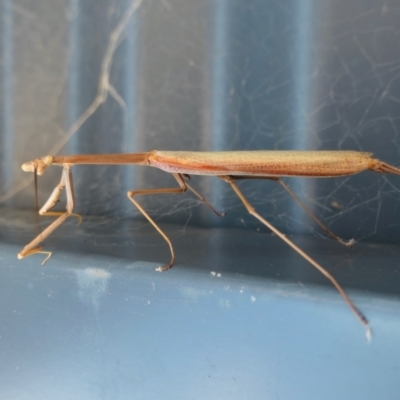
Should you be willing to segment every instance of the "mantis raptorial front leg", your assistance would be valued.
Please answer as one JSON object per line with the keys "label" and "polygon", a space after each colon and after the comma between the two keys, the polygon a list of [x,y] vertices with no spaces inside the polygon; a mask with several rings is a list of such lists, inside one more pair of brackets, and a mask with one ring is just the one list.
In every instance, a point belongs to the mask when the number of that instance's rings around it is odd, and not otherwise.
{"label": "mantis raptorial front leg", "polygon": [[307,254],[275,227],[259,214],[256,210],[246,198],[239,188],[235,181],[242,177],[230,176],[218,176],[227,183],[229,183],[244,205],[249,213],[256,218],[266,226],[280,238],[296,251],[300,255],[311,264],[325,276],[329,279],[334,286],[339,292],[350,307],[367,329],[366,334],[368,341],[371,337],[371,331],[368,320],[356,306],[334,277],[318,263]]}
{"label": "mantis raptorial front leg", "polygon": [[[75,197],[72,178],[72,174],[69,167],[64,167],[60,183],[55,187],[52,193],[46,202],[39,211],[39,214],[43,216],[61,216],[66,212],[58,211],[50,211],[59,201],[61,193],[65,189],[67,180],[64,175],[64,173],[67,174],[66,169],[68,169],[69,187],[66,192],[67,196],[67,212],[68,210],[69,195],[72,199],[72,209],[74,208],[75,202]],[[78,217],[79,225],[82,221],[82,216],[78,214],[72,212],[68,215]]]}
{"label": "mantis raptorial front leg", "polygon": [[[42,245],[43,241],[63,223],[71,215],[78,217],[81,222],[82,217],[80,215],[72,213],[75,203],[72,175],[69,165],[64,165],[62,175],[60,182],[53,191],[49,198],[39,211],[39,215],[50,216],[58,216],[58,218],[33,240],[18,254],[18,258],[21,259],[36,253],[48,254],[42,263],[42,266],[51,256],[52,252],[42,250]],[[48,211],[51,209],[58,203],[61,192],[65,189],[66,192],[67,203],[65,212]]]}
{"label": "mantis raptorial front leg", "polygon": [[184,177],[188,179],[189,175],[177,174],[174,173],[173,176],[177,181],[180,187],[178,188],[172,188],[150,189],[130,191],[127,193],[128,197],[132,202],[161,235],[165,240],[168,244],[170,249],[171,255],[171,259],[168,265],[158,267],[156,270],[162,272],[170,269],[173,265],[175,258],[175,252],[171,241],[169,238],[152,218],[134,197],[138,195],[169,194],[178,193],[184,193],[188,189],[190,190],[203,202],[216,214],[219,216],[225,215],[225,213],[220,213],[214,209],[214,207],[202,196],[186,182],[185,183]]}

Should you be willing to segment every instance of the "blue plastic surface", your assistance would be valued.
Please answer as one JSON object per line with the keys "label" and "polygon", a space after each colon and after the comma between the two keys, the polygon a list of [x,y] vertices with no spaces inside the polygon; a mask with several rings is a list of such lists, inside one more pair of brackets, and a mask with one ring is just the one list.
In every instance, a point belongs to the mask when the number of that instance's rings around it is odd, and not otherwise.
{"label": "blue plastic surface", "polygon": [[[103,221],[103,233],[85,232],[85,221],[80,228],[71,222],[46,245],[54,254],[45,267],[40,265],[43,256],[37,255],[18,261],[15,256],[22,246],[0,244],[0,399],[206,399],[355,399],[398,399],[400,395],[398,376],[400,345],[399,249],[395,246],[358,244],[350,251],[334,241],[294,237],[296,241],[335,275],[370,320],[373,331],[372,343],[367,342],[364,328],[334,289],[310,266],[273,236],[246,231],[187,229],[184,234],[172,225],[164,227],[174,237],[178,258],[176,267],[162,274],[154,269],[168,259],[168,250],[156,234],[144,228],[130,235],[122,234],[128,224]],[[6,227],[1,230],[8,233],[4,240],[14,242],[28,235]]]}

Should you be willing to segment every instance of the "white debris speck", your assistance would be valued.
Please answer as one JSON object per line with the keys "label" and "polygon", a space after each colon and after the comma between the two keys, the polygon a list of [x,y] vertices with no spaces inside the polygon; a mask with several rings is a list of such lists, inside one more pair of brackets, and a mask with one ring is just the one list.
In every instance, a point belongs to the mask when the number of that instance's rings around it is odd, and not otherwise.
{"label": "white debris speck", "polygon": [[225,300],[221,299],[219,302],[219,308],[224,309],[230,309],[231,307],[230,301],[229,300]]}
{"label": "white debris speck", "polygon": [[371,343],[372,337],[372,332],[370,327],[367,327],[366,334],[367,342],[370,343]]}
{"label": "white debris speck", "polygon": [[255,302],[256,301],[256,297],[255,296],[251,296],[251,298],[250,298],[252,302]]}
{"label": "white debris speck", "polygon": [[[97,311],[100,304],[100,300],[107,292],[108,281],[111,275],[108,271],[98,268],[86,268],[82,270],[75,271],[77,282],[79,289],[79,295],[80,299],[84,302],[91,303]],[[52,297],[52,293],[47,297]]]}

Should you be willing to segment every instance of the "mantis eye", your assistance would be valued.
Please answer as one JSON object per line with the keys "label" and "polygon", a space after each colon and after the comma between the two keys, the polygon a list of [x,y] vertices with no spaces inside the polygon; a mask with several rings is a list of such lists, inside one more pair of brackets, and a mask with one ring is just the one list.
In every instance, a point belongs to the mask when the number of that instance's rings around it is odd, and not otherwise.
{"label": "mantis eye", "polygon": [[43,174],[45,170],[48,166],[52,165],[54,159],[53,156],[46,156],[35,160],[24,163],[21,167],[23,171],[28,172],[32,172],[36,171],[37,175],[43,175]]}
{"label": "mantis eye", "polygon": [[34,172],[36,168],[35,167],[35,161],[30,161],[30,162],[23,163],[21,167],[23,171],[28,172]]}

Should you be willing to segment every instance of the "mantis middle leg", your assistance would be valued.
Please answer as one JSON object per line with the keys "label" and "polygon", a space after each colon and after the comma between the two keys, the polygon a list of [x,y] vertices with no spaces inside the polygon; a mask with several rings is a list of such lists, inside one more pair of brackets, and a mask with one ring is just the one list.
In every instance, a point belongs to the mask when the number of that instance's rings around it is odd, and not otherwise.
{"label": "mantis middle leg", "polygon": [[184,178],[189,178],[189,176],[176,173],[171,175],[173,175],[180,187],[174,188],[148,189],[131,191],[127,193],[128,197],[132,202],[153,226],[160,234],[164,238],[168,245],[170,249],[171,255],[171,260],[167,265],[158,267],[156,270],[162,272],[170,269],[173,265],[175,258],[175,252],[172,243],[170,239],[154,220],[134,197],[138,195],[160,194],[164,194],[183,193],[188,189],[190,190],[215,213],[220,216],[224,216],[224,213],[220,213],[214,209],[214,207],[202,196],[186,182],[185,182]]}

